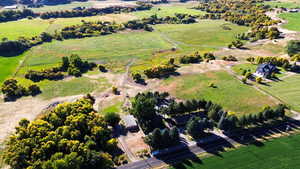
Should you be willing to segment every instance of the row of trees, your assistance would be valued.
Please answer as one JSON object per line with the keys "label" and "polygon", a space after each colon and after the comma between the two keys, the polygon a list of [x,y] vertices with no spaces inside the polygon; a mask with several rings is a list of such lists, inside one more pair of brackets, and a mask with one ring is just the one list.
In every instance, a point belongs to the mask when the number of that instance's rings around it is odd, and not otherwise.
{"label": "row of trees", "polygon": [[39,15],[42,19],[59,18],[81,17],[91,16],[108,14],[117,13],[127,12],[131,12],[145,10],[150,10],[152,7],[153,6],[147,3],[140,2],[139,1],[138,6],[134,7],[117,6],[113,6],[104,8],[88,8],[80,10],[76,9],[63,11],[59,11],[47,12],[39,14]]}
{"label": "row of trees", "polygon": [[[80,10],[76,9],[63,11],[56,11],[41,13],[35,13],[31,10],[29,9],[17,10],[4,10],[0,12],[0,22],[4,22],[13,21],[21,19],[28,17],[39,17],[43,19],[58,18],[82,17],[99,15],[115,13],[129,12],[145,10],[149,10],[153,7],[152,6],[151,4],[142,2],[138,2],[136,7],[129,7],[115,6],[103,8],[89,8]],[[45,2],[48,0],[44,0]],[[60,1],[62,0],[58,0],[56,1]],[[52,3],[56,4],[55,2]]]}
{"label": "row of trees", "polygon": [[15,133],[9,138],[4,155],[5,162],[12,168],[18,169],[35,168],[51,169],[55,168],[76,169],[84,168],[97,169],[108,169],[114,167],[114,159],[119,155],[117,152],[117,140],[112,137],[112,133],[102,115],[93,109],[94,99],[90,99],[90,97],[85,97],[73,103],[64,103],[57,106],[52,110],[48,112],[38,119],[31,122],[25,119],[20,121]]}
{"label": "row of trees", "polygon": [[255,64],[270,63],[276,66],[281,67],[289,67],[290,65],[290,63],[288,59],[287,58],[279,57],[263,57],[257,56],[259,57],[249,57],[246,59],[247,61],[252,63]]}
{"label": "row of trees", "polygon": [[73,54],[69,57],[63,57],[62,60],[61,66],[48,69],[46,69],[39,71],[30,70],[25,74],[25,78],[37,82],[41,81],[45,79],[52,80],[58,80],[63,79],[64,75],[63,71],[68,73],[68,75],[69,75],[77,77],[81,76],[81,75],[89,70],[91,70],[97,66],[94,62],[83,61],[78,55],[74,54]]}
{"label": "row of trees", "polygon": [[19,84],[18,85],[18,81],[14,79],[9,79],[5,81],[4,82],[1,87],[1,91],[4,95],[4,100],[7,101],[13,101],[21,97],[26,96],[30,96],[28,95],[34,96],[40,93],[42,93],[41,92],[40,88],[36,85],[35,84],[31,85],[27,88]]}
{"label": "row of trees", "polygon": [[0,12],[0,22],[5,22],[12,21],[28,17],[35,17],[38,15],[36,14],[32,11],[28,9],[24,9],[22,10],[4,10]]}

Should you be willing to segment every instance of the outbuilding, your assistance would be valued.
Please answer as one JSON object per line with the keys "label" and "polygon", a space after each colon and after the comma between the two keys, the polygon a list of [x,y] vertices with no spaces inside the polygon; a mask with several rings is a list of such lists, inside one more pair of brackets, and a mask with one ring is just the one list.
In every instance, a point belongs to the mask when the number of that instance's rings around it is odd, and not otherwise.
{"label": "outbuilding", "polygon": [[121,117],[123,118],[122,119],[127,130],[131,131],[135,132],[133,131],[138,131],[139,129],[138,124],[137,126],[136,118],[135,120],[134,116],[130,115],[125,115]]}

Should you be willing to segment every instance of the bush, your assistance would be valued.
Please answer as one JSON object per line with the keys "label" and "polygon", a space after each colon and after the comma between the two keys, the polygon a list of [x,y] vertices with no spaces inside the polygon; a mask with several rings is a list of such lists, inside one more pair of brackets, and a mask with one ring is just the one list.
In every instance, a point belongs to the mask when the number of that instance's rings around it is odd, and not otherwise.
{"label": "bush", "polygon": [[261,77],[256,77],[256,79],[255,79],[257,83],[261,84],[263,80]]}
{"label": "bush", "polygon": [[113,126],[117,125],[120,121],[121,119],[119,114],[114,112],[109,112],[104,115],[104,119],[109,125]]}
{"label": "bush", "polygon": [[107,71],[105,67],[106,66],[100,65],[98,67],[100,72],[106,72]]}
{"label": "bush", "polygon": [[118,88],[114,86],[113,85],[112,90],[113,94],[117,95],[118,94],[119,94]]}
{"label": "bush", "polygon": [[292,56],[297,54],[300,53],[300,41],[298,40],[293,40],[289,41],[287,46],[286,49],[289,56]]}
{"label": "bush", "polygon": [[28,91],[30,95],[35,96],[41,93],[41,91],[39,87],[40,86],[35,85],[31,85],[28,87]]}
{"label": "bush", "polygon": [[222,60],[229,61],[238,61],[237,58],[231,55],[227,56],[222,57]]}
{"label": "bush", "polygon": [[241,82],[242,81],[245,85],[247,82],[247,78],[242,78]]}

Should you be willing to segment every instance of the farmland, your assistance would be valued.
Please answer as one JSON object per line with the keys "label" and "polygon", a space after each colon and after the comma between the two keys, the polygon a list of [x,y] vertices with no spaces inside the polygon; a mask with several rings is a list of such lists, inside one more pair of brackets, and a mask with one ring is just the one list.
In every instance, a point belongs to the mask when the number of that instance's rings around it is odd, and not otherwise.
{"label": "farmland", "polygon": [[300,148],[298,142],[300,138],[300,134],[277,139],[263,143],[263,146],[258,146],[252,145],[228,152],[220,153],[220,155],[201,159],[201,163],[190,161],[186,161],[182,163],[175,165],[170,169],[193,169],[197,168],[206,169],[213,169],[221,167],[225,169],[251,169],[255,168],[268,169],[283,169],[298,168],[300,163],[298,154],[300,153]]}

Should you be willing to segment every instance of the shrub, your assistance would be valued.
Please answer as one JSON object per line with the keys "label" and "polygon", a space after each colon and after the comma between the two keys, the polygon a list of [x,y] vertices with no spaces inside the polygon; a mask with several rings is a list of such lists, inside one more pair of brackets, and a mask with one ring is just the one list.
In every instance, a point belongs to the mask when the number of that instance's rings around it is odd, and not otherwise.
{"label": "shrub", "polygon": [[300,53],[300,41],[298,40],[293,40],[289,41],[287,46],[286,49],[289,56],[292,56],[296,54]]}
{"label": "shrub", "polygon": [[38,86],[34,84],[35,85],[30,85],[28,88],[28,93],[33,96],[37,95],[41,93],[41,91],[39,87],[40,86]]}
{"label": "shrub", "polygon": [[237,58],[231,55],[227,56],[222,57],[223,60],[228,61],[238,61]]}
{"label": "shrub", "polygon": [[256,79],[255,79],[257,83],[261,84],[263,80],[261,77],[256,77]]}
{"label": "shrub", "polygon": [[113,86],[112,89],[113,94],[117,95],[118,93],[119,95],[118,88],[114,86]]}
{"label": "shrub", "polygon": [[244,79],[243,77],[241,81],[245,84],[247,83],[247,78],[244,77]]}
{"label": "shrub", "polygon": [[100,65],[98,67],[100,72],[106,72],[107,71],[105,67],[106,66]]}
{"label": "shrub", "polygon": [[109,112],[104,115],[104,119],[109,125],[113,126],[117,125],[120,121],[121,119],[119,114],[114,112]]}

